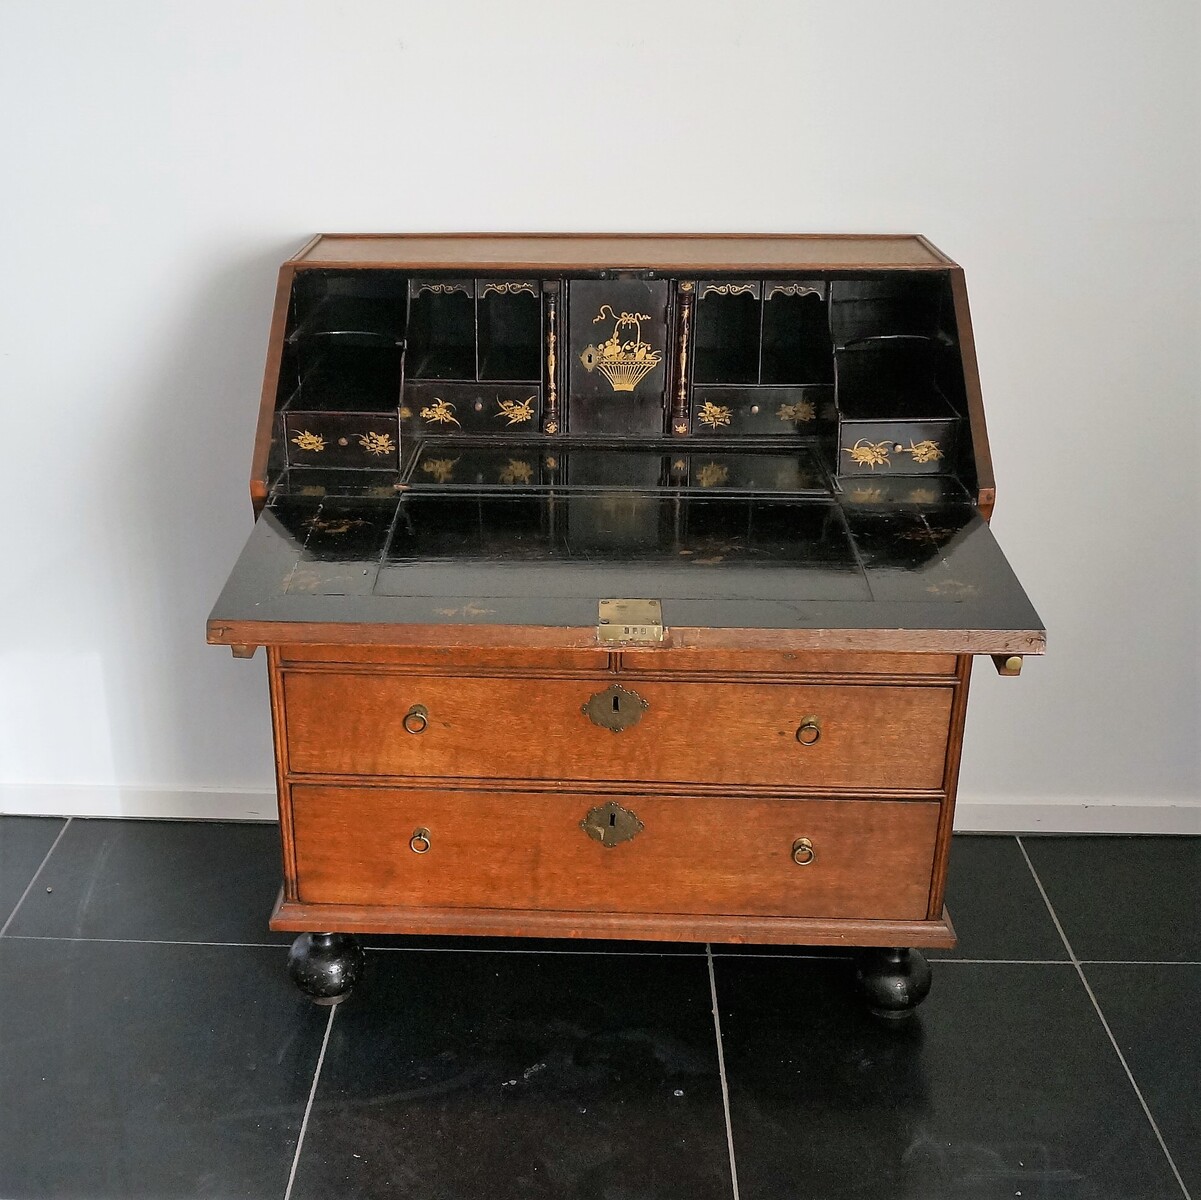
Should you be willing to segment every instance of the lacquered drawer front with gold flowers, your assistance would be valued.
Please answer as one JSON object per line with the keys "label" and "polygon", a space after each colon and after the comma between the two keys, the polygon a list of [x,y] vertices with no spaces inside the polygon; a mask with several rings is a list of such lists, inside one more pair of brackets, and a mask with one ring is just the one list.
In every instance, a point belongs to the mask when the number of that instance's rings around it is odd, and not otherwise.
{"label": "lacquered drawer front with gold flowers", "polygon": [[409,381],[406,385],[400,411],[401,426],[406,436],[435,437],[454,436],[465,433],[475,434],[528,436],[540,432],[541,388],[538,384],[503,384],[493,383]]}
{"label": "lacquered drawer front with gold flowers", "polygon": [[693,388],[691,430],[694,435],[708,437],[747,435],[759,437],[813,435],[820,430],[830,430],[834,416],[833,388],[828,386],[794,387],[698,387]]}
{"label": "lacquered drawer front with gold flowers", "polygon": [[914,422],[844,421],[840,424],[838,473],[843,476],[870,475],[877,473],[894,474],[938,474],[949,470],[955,445],[956,420]]}
{"label": "lacquered drawer front with gold flowers", "polygon": [[395,412],[339,412],[287,411],[284,415],[284,440],[288,462],[292,466],[313,466],[347,468],[399,469],[398,424]]}

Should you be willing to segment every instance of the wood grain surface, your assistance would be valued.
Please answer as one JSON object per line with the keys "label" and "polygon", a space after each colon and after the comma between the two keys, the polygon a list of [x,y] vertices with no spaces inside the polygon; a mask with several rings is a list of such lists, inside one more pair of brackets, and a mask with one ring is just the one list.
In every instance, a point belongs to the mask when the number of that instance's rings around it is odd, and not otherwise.
{"label": "wood grain surface", "polygon": [[400,646],[346,645],[287,645],[280,648],[280,659],[285,665],[336,664],[465,670],[505,670],[525,673],[547,671],[607,672],[610,668],[612,652],[604,647],[541,650],[443,645]]}
{"label": "wood grain surface", "polygon": [[921,235],[715,234],[326,234],[312,241],[289,262],[298,267],[381,268],[408,268],[420,270],[491,271],[515,270],[545,272],[615,268],[758,273],[858,269],[945,270],[955,264]]}
{"label": "wood grain surface", "polygon": [[[541,793],[463,792],[294,785],[291,790],[297,863],[297,894],[301,903],[353,905],[415,905],[698,914],[733,914],[918,920],[927,916],[939,805],[932,802],[873,801],[732,800],[715,797],[609,796]],[[613,800],[635,814],[645,827],[631,840],[608,848],[586,835],[580,823],[594,806]],[[791,859],[795,839],[810,838],[816,859],[803,867]],[[415,854],[408,842],[416,830],[428,830],[429,851]]]}
{"label": "wood grain surface", "polygon": [[724,673],[743,675],[760,674],[919,677],[931,676],[954,677],[957,659],[954,655],[887,653],[846,653],[809,651],[700,649],[678,646],[666,652],[653,648],[622,648],[619,668],[623,673],[660,672]]}
{"label": "wood grain surface", "polygon": [[[384,671],[290,671],[283,672],[289,770],[294,774],[626,781],[871,789],[938,789],[942,786],[953,689],[949,687],[695,682],[687,679],[623,681],[647,706],[639,721],[617,733],[593,723],[581,708],[609,683],[606,678],[522,678],[403,674]],[[416,704],[426,708],[428,724],[420,734],[405,732],[404,717]],[[795,735],[809,716],[820,722],[820,738],[815,745],[802,745]]]}
{"label": "wood grain surface", "polygon": [[629,939],[742,944],[765,944],[842,947],[899,946],[950,949],[956,945],[956,933],[945,908],[938,918],[919,921],[874,920],[862,917],[846,919],[635,913],[479,908],[457,908],[305,904],[281,894],[270,920],[271,929],[285,931],[338,930],[361,934]]}

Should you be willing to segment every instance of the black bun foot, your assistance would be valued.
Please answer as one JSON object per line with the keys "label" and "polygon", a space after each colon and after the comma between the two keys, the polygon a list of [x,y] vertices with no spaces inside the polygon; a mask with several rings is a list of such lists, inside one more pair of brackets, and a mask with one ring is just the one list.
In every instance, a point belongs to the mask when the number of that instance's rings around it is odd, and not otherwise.
{"label": "black bun foot", "polygon": [[932,975],[929,963],[919,950],[904,948],[882,948],[867,950],[860,956],[857,969],[858,985],[873,1015],[888,1020],[902,1020],[911,1016],[930,991]]}
{"label": "black bun foot", "polygon": [[290,950],[288,958],[288,972],[299,990],[316,1003],[322,1005],[334,1005],[347,998],[361,975],[364,957],[358,939],[352,935],[337,933],[304,933],[297,937]]}

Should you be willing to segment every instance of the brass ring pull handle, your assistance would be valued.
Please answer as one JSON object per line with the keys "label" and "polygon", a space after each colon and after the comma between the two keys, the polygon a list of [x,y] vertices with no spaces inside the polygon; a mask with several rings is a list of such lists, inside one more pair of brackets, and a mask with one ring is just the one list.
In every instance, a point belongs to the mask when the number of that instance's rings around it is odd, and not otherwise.
{"label": "brass ring pull handle", "polygon": [[410,849],[417,854],[425,854],[431,849],[431,840],[430,831],[426,828],[422,827],[415,830],[409,842]]}
{"label": "brass ring pull handle", "polygon": [[792,846],[791,855],[793,861],[799,866],[806,866],[815,862],[816,854],[810,838],[802,837],[795,840]]}
{"label": "brass ring pull handle", "polygon": [[811,746],[817,743],[821,736],[821,727],[819,719],[815,716],[810,716],[803,719],[796,732],[796,740],[803,745]]}
{"label": "brass ring pull handle", "polygon": [[428,710],[424,705],[414,704],[405,715],[402,722],[405,731],[414,735],[422,733],[428,727]]}

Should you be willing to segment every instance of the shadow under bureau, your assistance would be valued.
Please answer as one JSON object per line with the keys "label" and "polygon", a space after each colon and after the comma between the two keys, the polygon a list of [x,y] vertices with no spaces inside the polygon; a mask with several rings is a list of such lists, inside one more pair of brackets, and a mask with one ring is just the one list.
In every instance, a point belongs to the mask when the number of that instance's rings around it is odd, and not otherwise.
{"label": "shadow under bureau", "polygon": [[319,236],[281,269],[250,482],[257,523],[208,622],[208,637],[244,657],[267,647],[282,835],[283,889],[270,925],[299,932],[290,960],[293,978],[315,1001],[338,1002],[355,986],[362,933],[587,937],[860,946],[859,980],[873,1012],[904,1017],[927,993],[931,975],[919,948],[955,945],[943,897],[971,660],[984,653],[1008,676],[1045,647],[1043,627],[988,529],[994,490],[962,271],[921,237],[514,235]]}

